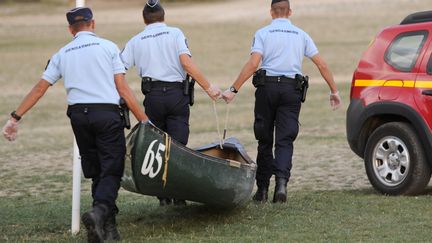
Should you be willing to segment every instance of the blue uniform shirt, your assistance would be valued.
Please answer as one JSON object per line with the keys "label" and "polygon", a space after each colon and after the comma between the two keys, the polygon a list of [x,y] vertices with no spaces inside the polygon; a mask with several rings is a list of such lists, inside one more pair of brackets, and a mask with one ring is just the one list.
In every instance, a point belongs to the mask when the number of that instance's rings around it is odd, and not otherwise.
{"label": "blue uniform shirt", "polygon": [[306,56],[310,58],[317,54],[318,54],[318,49],[309,35],[305,32],[291,23],[291,21],[285,18],[279,18],[273,20],[271,24],[261,29],[256,32],[251,51],[251,53],[259,53],[263,56],[262,61],[261,68],[266,70],[268,76],[286,76],[292,78],[294,78],[296,74],[302,74],[302,65],[303,57]]}
{"label": "blue uniform shirt", "polygon": [[115,74],[125,73],[125,69],[120,57],[120,52],[117,46],[113,43],[107,40],[98,37],[92,32],[83,31],[76,34],[72,42],[61,48],[51,59],[42,77],[45,80],[54,85],[60,79],[64,76],[64,83],[67,93],[68,105],[79,104],[91,104],[95,103],[112,104],[119,104],[120,97],[116,88],[114,77]]}
{"label": "blue uniform shirt", "polygon": [[149,77],[157,80],[171,82],[181,81],[186,78],[186,74],[180,62],[179,55],[184,54],[191,55],[187,44],[187,40],[181,30],[177,28],[169,27],[163,23],[155,23],[149,25],[140,33],[132,38],[126,45],[121,54],[122,59],[126,68],[129,69],[133,66],[136,66],[137,72],[140,77]]}

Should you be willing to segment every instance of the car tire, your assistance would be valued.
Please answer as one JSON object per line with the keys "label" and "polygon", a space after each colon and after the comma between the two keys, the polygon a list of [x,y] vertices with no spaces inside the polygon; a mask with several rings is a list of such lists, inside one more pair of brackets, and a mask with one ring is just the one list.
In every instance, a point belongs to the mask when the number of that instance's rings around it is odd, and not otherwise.
{"label": "car tire", "polygon": [[364,162],[367,175],[370,182],[375,189],[384,194],[391,195],[416,195],[422,193],[430,180],[431,174],[430,166],[428,165],[422,145],[415,131],[409,124],[402,122],[391,122],[380,126],[372,133],[367,142],[365,150]]}

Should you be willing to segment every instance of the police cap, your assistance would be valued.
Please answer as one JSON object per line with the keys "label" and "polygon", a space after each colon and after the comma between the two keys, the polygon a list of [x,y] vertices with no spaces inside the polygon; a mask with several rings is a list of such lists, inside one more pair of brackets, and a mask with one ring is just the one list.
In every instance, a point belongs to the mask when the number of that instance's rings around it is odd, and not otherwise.
{"label": "police cap", "polygon": [[272,0],[272,1],[271,5],[275,4],[279,2],[285,2],[283,1],[288,2],[290,1],[286,0]]}
{"label": "police cap", "polygon": [[148,12],[157,12],[164,9],[163,8],[161,5],[159,0],[148,0],[148,1],[145,6],[145,11]]}
{"label": "police cap", "polygon": [[78,22],[83,21],[87,21],[92,20],[93,16],[93,14],[90,8],[86,7],[79,7],[77,8],[71,9],[66,15],[69,25],[72,25]]}

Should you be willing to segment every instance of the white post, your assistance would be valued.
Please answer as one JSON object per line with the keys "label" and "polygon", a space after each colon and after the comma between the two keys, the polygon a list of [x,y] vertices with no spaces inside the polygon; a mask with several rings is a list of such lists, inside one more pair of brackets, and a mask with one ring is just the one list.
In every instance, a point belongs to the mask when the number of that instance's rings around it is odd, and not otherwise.
{"label": "white post", "polygon": [[84,7],[85,5],[85,0],[76,0],[76,7]]}
{"label": "white post", "polygon": [[80,227],[80,202],[81,180],[81,159],[79,155],[79,150],[76,141],[75,137],[74,139],[74,143],[73,166],[73,183],[72,206],[72,222],[71,229],[72,235],[76,235],[79,233]]}
{"label": "white post", "polygon": [[[81,180],[81,159],[79,155],[79,150],[75,139],[74,137],[73,162],[73,182],[72,205],[72,216],[71,229],[72,235],[78,235],[80,228],[80,202]],[[85,4],[85,0],[76,0],[76,7],[83,7]]]}

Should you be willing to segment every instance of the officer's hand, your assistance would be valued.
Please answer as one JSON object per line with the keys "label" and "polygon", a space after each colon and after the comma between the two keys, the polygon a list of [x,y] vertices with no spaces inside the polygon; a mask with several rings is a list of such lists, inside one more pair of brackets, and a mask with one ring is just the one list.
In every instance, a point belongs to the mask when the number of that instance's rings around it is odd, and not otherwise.
{"label": "officer's hand", "polygon": [[233,92],[229,90],[231,89],[228,89],[222,93],[222,97],[228,105],[233,99],[234,99],[236,94]]}
{"label": "officer's hand", "polygon": [[212,84],[211,84],[209,88],[206,91],[206,92],[211,99],[214,100],[215,100],[220,97],[221,93],[222,93],[220,88]]}
{"label": "officer's hand", "polygon": [[341,105],[342,101],[341,102],[341,98],[338,91],[335,93],[330,93],[330,104],[333,110],[333,111],[338,109]]}
{"label": "officer's hand", "polygon": [[10,141],[14,141],[16,139],[18,130],[18,123],[15,119],[11,118],[12,119],[9,119],[4,127],[3,126],[2,132],[5,138]]}
{"label": "officer's hand", "polygon": [[156,126],[148,119],[147,120],[143,120],[139,122],[142,124],[148,124],[154,126]]}

